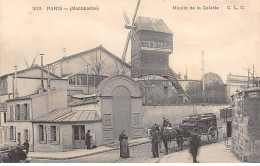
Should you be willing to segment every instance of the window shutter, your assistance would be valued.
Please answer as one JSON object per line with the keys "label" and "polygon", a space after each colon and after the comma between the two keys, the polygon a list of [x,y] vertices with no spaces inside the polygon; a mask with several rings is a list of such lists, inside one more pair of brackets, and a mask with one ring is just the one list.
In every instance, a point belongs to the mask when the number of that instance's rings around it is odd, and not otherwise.
{"label": "window shutter", "polygon": [[30,140],[30,130],[28,130],[28,137],[27,138],[29,142]]}
{"label": "window shutter", "polygon": [[11,141],[10,131],[10,127],[7,127],[7,136],[9,141]]}
{"label": "window shutter", "polygon": [[10,106],[10,113],[9,117],[10,119],[8,120],[13,121],[13,106]]}
{"label": "window shutter", "polygon": [[36,137],[38,143],[39,141],[39,125],[36,125]]}
{"label": "window shutter", "polygon": [[26,109],[27,113],[27,120],[31,120],[30,113],[30,104],[27,104],[27,111]]}
{"label": "window shutter", "polygon": [[52,138],[51,140],[52,136],[51,133],[52,135],[50,126],[47,127],[47,132],[48,142],[51,143],[52,142]]}
{"label": "window shutter", "polygon": [[57,144],[60,144],[60,127],[58,125],[56,128],[56,134]]}
{"label": "window shutter", "polygon": [[17,105],[15,105],[14,114],[14,121],[18,120],[17,119]]}
{"label": "window shutter", "polygon": [[[27,134],[26,133],[26,129],[24,129],[24,133],[23,136],[24,134],[23,138],[25,142],[26,139]],[[28,130],[27,129],[27,131],[28,131]]]}
{"label": "window shutter", "polygon": [[20,104],[20,120],[23,121],[24,119],[24,104]]}
{"label": "window shutter", "polygon": [[44,133],[43,131],[44,137],[44,142],[47,143],[47,127],[45,126],[43,126],[43,129]]}
{"label": "window shutter", "polygon": [[13,129],[14,135],[14,140],[16,143],[16,127],[14,125]]}
{"label": "window shutter", "polygon": [[10,106],[9,108],[9,112],[7,109],[7,120],[10,121],[11,121],[10,115],[11,113]]}

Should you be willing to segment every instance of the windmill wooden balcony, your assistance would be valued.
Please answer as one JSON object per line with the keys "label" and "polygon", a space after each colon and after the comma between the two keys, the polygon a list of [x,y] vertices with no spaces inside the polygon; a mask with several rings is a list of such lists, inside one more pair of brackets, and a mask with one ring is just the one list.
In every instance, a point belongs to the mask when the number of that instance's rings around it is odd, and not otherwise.
{"label": "windmill wooden balcony", "polygon": [[160,52],[164,52],[169,54],[173,52],[173,50],[172,43],[160,42],[144,41],[142,41],[141,44],[141,50],[144,51],[151,51]]}

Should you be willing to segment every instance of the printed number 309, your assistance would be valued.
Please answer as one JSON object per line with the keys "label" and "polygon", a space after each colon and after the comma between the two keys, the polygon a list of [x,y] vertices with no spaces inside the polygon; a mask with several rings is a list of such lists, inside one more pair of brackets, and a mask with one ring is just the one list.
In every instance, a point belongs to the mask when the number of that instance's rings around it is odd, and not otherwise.
{"label": "printed number 309", "polygon": [[32,7],[32,10],[41,10],[41,7]]}

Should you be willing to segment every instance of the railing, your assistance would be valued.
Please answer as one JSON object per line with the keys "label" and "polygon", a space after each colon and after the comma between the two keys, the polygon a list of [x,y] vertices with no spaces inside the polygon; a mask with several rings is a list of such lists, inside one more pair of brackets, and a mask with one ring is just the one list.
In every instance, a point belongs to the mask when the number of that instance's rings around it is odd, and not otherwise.
{"label": "railing", "polygon": [[172,51],[173,47],[172,48],[172,43],[164,42],[166,43],[160,42],[144,41],[141,42],[142,48],[144,47],[145,48],[152,48],[154,50],[163,51],[168,50]]}

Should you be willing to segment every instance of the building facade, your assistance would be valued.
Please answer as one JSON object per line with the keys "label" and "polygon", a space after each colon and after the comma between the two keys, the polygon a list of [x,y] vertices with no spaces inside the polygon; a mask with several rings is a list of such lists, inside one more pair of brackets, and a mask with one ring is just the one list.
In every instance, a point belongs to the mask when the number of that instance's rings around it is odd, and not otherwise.
{"label": "building facade", "polygon": [[121,61],[122,60],[115,55],[110,52],[101,45],[97,47],[86,51],[85,51],[68,56],[65,57],[47,65],[45,68],[47,71],[48,65],[51,72],[60,77],[64,77],[67,78],[71,75],[73,75],[77,73],[83,73],[93,75],[110,76],[108,75],[117,74],[121,69],[121,62],[124,64],[126,75],[130,75],[130,65],[126,63]]}
{"label": "building facade", "polygon": [[[30,68],[22,70],[20,70],[16,72],[4,75],[0,77],[0,131],[0,135],[2,139],[1,138],[0,144],[2,144],[3,145],[7,143],[7,130],[6,126],[7,118],[7,100],[16,99],[14,98],[26,96],[39,93],[39,90],[43,90],[48,88],[48,84],[49,85],[49,89],[58,90],[67,89],[68,85],[68,81],[65,79],[61,79],[57,76],[51,73],[48,74],[48,71],[44,70],[43,71],[43,78],[41,78],[41,73],[42,71],[40,67],[36,65]],[[42,84],[43,81],[43,86]]]}
{"label": "building facade", "polygon": [[[249,87],[253,87],[253,78],[251,77],[239,75],[235,75],[230,73],[231,74],[227,75],[227,96],[229,97],[229,101],[231,101],[230,95],[231,96],[237,92],[235,91],[241,91],[247,89]],[[260,78],[259,77],[255,77],[255,80],[260,80]],[[258,84],[259,86],[259,83]]]}
{"label": "building facade", "polygon": [[30,147],[30,151],[34,151],[35,145],[35,137],[34,136],[35,132],[33,124],[33,121],[39,117],[50,112],[55,109],[67,107],[67,91],[50,91],[48,92],[44,92],[32,95],[25,96],[21,97],[17,97],[14,99],[7,100],[7,123],[3,126],[6,128],[5,139],[4,137],[5,143],[11,146],[16,146],[17,144],[21,144],[25,142],[25,140],[29,140]]}

